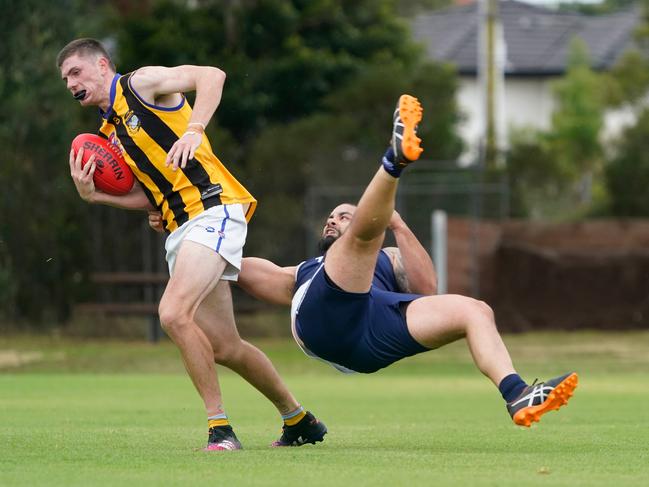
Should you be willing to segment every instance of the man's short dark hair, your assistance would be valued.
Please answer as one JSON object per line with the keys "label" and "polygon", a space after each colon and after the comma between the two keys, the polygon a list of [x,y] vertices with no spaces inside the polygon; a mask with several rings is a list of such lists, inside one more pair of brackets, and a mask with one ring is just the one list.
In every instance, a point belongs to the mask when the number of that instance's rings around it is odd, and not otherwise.
{"label": "man's short dark hair", "polygon": [[65,46],[59,53],[57,56],[57,67],[60,68],[64,61],[68,58],[74,55],[85,55],[92,54],[104,57],[108,60],[110,68],[116,72],[116,68],[107,50],[100,41],[90,38],[81,38],[72,41]]}

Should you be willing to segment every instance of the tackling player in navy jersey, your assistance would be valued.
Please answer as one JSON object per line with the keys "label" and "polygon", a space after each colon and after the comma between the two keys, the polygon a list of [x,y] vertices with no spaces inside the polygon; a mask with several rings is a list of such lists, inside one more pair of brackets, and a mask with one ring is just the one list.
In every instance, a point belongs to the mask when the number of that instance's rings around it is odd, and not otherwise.
{"label": "tackling player in navy jersey", "polygon": [[[238,284],[250,294],[264,301],[291,306],[293,335],[307,355],[324,361],[344,372],[372,373],[403,358],[437,348],[462,338],[466,339],[475,364],[500,390],[513,421],[518,425],[529,426],[547,412],[566,404],[578,383],[577,373],[569,373],[547,381],[529,385],[516,373],[508,352],[497,330],[492,309],[484,302],[462,295],[436,295],[436,276],[432,262],[428,254],[393,207],[401,170],[418,159],[422,150],[415,130],[422,117],[422,109],[417,99],[403,94],[394,113],[392,143],[382,160],[382,165],[369,184],[357,205],[341,204],[330,213],[322,233],[321,246],[322,256],[307,260],[296,267],[280,267],[267,260],[256,258],[244,258]],[[381,248],[386,228],[394,232],[397,248]]]}

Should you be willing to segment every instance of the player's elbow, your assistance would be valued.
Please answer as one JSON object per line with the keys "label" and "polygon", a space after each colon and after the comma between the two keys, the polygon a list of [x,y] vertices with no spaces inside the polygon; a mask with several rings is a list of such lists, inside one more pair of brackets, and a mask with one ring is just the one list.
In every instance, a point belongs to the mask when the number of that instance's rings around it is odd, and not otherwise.
{"label": "player's elbow", "polygon": [[438,287],[437,276],[433,274],[430,278],[429,283],[429,293],[427,294],[434,295],[438,294]]}
{"label": "player's elbow", "polygon": [[423,295],[437,295],[437,280],[435,275],[432,276],[427,276],[419,278],[416,282],[411,282],[409,288],[410,286],[410,292]]}
{"label": "player's elbow", "polygon": [[436,295],[437,293],[437,283],[436,279],[432,279],[427,282],[421,286],[421,290],[420,293],[426,295]]}
{"label": "player's elbow", "polygon": [[224,84],[227,76],[225,72],[219,68],[209,66],[211,67],[206,67],[207,73],[207,77],[209,77],[210,81],[215,84],[221,86]]}

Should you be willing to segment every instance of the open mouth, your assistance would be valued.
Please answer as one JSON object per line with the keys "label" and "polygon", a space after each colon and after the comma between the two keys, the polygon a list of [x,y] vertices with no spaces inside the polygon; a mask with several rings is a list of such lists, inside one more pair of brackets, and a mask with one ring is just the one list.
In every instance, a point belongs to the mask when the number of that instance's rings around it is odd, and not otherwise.
{"label": "open mouth", "polygon": [[73,94],[74,99],[80,101],[84,99],[86,95],[86,90],[82,90]]}

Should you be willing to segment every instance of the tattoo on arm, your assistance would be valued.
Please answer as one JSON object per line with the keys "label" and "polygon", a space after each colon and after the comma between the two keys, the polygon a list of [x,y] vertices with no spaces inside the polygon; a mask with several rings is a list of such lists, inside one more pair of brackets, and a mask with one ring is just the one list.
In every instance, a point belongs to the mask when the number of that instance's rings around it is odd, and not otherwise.
{"label": "tattoo on arm", "polygon": [[409,283],[408,279],[403,263],[400,252],[397,248],[393,247],[389,247],[383,249],[387,254],[390,258],[392,264],[393,270],[397,283],[400,292],[408,293],[412,292]]}

